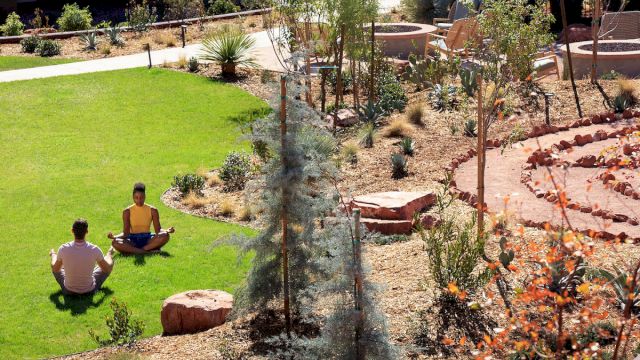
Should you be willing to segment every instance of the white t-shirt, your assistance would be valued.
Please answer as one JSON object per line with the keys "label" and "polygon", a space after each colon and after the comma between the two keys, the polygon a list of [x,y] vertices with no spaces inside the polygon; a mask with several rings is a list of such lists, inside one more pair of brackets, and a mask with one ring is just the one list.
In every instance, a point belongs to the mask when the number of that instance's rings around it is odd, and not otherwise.
{"label": "white t-shirt", "polygon": [[92,291],[95,287],[95,281],[93,275],[94,268],[97,262],[103,259],[103,254],[100,248],[88,242],[79,243],[72,241],[59,246],[58,257],[62,262],[63,267],[65,274],[64,285],[66,289],[75,293],[83,294]]}

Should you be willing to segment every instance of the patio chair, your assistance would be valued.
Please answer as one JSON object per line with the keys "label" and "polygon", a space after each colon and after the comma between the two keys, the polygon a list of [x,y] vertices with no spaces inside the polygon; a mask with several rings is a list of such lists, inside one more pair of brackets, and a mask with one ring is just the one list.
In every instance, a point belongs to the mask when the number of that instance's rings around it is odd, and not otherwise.
{"label": "patio chair", "polygon": [[[454,1],[451,6],[448,17],[446,18],[434,18],[433,23],[438,29],[438,33],[442,33],[446,31],[450,30],[456,20],[459,20],[470,17],[472,11],[466,5],[462,4],[457,1]],[[481,0],[473,0],[473,11],[477,11],[481,5]]]}
{"label": "patio chair", "polygon": [[534,61],[533,65],[533,69],[536,73],[536,79],[541,79],[547,76],[551,75],[555,73],[559,81],[560,79],[560,74],[558,62],[556,54],[551,51],[539,53]]}
{"label": "patio chair", "polygon": [[603,40],[617,40],[636,39],[640,38],[640,11],[628,11],[624,12],[608,12],[603,15],[601,21],[601,26],[599,34],[599,38]]}
{"label": "patio chair", "polygon": [[470,55],[466,47],[467,43],[479,41],[478,32],[478,24],[476,18],[465,18],[467,19],[455,20],[450,30],[446,32],[446,35],[428,34],[426,48],[427,56],[429,56],[428,52],[431,50],[446,56],[448,58],[455,55],[466,57]]}

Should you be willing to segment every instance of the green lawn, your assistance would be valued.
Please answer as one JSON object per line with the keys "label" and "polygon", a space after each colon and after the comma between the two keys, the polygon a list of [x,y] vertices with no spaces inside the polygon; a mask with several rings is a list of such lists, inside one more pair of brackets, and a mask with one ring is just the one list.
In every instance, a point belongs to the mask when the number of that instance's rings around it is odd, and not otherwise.
{"label": "green lawn", "polygon": [[[175,174],[193,171],[201,166],[218,167],[231,149],[247,148],[247,144],[238,140],[240,133],[235,117],[248,110],[264,108],[267,104],[237,88],[188,74],[158,69],[134,69],[0,84],[0,254],[0,359],[35,358],[76,352],[96,347],[88,335],[88,329],[98,329],[104,335],[104,316],[110,313],[109,302],[112,296],[128,304],[136,317],[146,322],[145,337],[161,333],[160,314],[162,301],[170,295],[184,290],[213,288],[230,291],[242,280],[249,263],[237,264],[234,250],[228,247],[211,249],[215,240],[233,232],[249,232],[244,228],[186,215],[163,206],[159,199]],[[147,202],[158,207],[163,227],[175,226],[176,232],[165,249],[170,256],[132,257],[116,256],[114,272],[104,285],[108,289],[85,301],[66,301],[50,273],[48,250],[71,240],[70,228],[74,218],[83,217],[89,220],[88,240],[97,244],[105,251],[109,244],[106,232],[121,230],[121,210],[131,203],[131,187],[136,180],[147,183]]]}
{"label": "green lawn", "polygon": [[19,69],[36,67],[69,63],[79,61],[74,59],[53,58],[39,57],[15,56],[0,56],[0,71],[3,71]]}

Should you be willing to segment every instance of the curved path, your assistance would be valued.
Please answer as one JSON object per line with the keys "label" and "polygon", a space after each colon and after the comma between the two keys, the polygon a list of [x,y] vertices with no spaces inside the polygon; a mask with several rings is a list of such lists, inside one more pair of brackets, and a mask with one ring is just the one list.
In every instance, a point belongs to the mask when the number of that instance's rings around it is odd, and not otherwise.
{"label": "curved path", "polygon": [[[620,145],[625,136],[619,132],[626,129],[627,133],[638,129],[636,119],[631,118],[602,124],[555,129],[556,132],[530,138],[503,151],[499,148],[489,148],[487,152],[485,201],[489,212],[506,211],[514,215],[526,225],[542,227],[546,223],[556,226],[565,226],[549,175],[551,171],[555,180],[566,193],[568,202],[567,217],[573,228],[582,231],[594,230],[602,237],[607,238],[628,236],[640,241],[640,227],[637,222],[640,217],[639,200],[631,195],[631,190],[625,195],[612,189],[614,183],[604,184],[600,176],[610,171],[616,178],[634,184],[639,184],[632,169],[608,169],[604,167],[576,167],[575,162],[582,157],[593,155],[598,158],[604,148]],[[477,158],[467,156],[454,161],[456,190],[462,192],[462,199],[474,204],[477,184]],[[544,157],[550,166],[530,165],[533,151],[549,149]],[[596,140],[585,144],[576,144],[576,135],[588,135]],[[573,146],[557,146],[563,141]],[[604,138],[603,131],[610,135]]]}

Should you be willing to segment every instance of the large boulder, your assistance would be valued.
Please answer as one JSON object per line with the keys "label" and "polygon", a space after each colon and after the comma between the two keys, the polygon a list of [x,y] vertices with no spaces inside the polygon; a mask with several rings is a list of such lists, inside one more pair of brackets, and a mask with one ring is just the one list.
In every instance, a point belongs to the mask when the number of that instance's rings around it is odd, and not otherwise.
{"label": "large boulder", "polygon": [[[337,119],[336,126],[343,127],[347,127],[352,125],[358,122],[359,118],[358,114],[354,110],[350,109],[339,109],[337,113]],[[334,120],[335,114],[331,113],[326,115],[326,119],[332,126]]]}
{"label": "large boulder", "polygon": [[233,299],[232,295],[223,291],[213,290],[193,290],[174,295],[166,299],[163,304],[161,314],[161,321],[165,335],[189,334],[207,330],[218,326],[224,324],[226,317],[232,310]]}
{"label": "large boulder", "polygon": [[368,218],[361,218],[361,223],[370,231],[379,233],[385,235],[411,234],[413,227],[413,222],[409,220],[387,220]]}
{"label": "large boulder", "polygon": [[414,213],[418,212],[434,204],[436,197],[434,193],[428,192],[410,192],[393,191],[387,192],[374,193],[355,197],[350,204],[351,208],[360,208],[362,217],[369,218],[387,220],[413,220]]}

